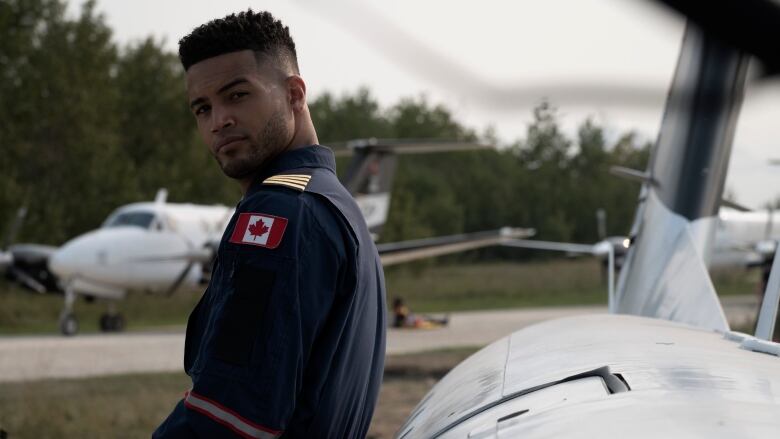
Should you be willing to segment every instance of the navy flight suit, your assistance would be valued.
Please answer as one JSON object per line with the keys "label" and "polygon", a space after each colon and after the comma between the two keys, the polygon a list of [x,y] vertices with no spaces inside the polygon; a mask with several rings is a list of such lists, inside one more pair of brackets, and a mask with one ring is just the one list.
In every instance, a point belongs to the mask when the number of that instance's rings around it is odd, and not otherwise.
{"label": "navy flight suit", "polygon": [[365,438],[381,382],[384,364],[386,315],[383,272],[376,249],[357,204],[336,177],[333,153],[327,148],[316,145],[285,152],[272,162],[244,195],[222,238],[210,285],[191,314],[187,326],[184,366],[194,385],[154,434],[154,438],[210,438],[233,437],[260,438]]}

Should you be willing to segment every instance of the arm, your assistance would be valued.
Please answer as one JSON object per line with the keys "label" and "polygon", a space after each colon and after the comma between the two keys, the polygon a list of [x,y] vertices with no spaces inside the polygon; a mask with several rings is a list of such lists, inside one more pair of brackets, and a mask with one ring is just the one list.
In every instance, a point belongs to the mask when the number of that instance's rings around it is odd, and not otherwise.
{"label": "arm", "polygon": [[[243,204],[239,213],[268,214],[288,221],[278,246],[274,248],[231,242],[235,258],[221,294],[224,298],[215,300],[209,329],[205,335],[200,355],[205,355],[205,365],[193,375],[193,388],[157,432],[173,428],[189,434],[158,437],[220,437],[229,432],[245,437],[275,438],[283,433],[292,417],[305,384],[305,372],[318,334],[326,321],[336,293],[340,270],[344,259],[343,249],[331,238],[306,205],[297,198],[291,204],[289,195],[276,193]],[[235,228],[242,227],[240,219]]]}

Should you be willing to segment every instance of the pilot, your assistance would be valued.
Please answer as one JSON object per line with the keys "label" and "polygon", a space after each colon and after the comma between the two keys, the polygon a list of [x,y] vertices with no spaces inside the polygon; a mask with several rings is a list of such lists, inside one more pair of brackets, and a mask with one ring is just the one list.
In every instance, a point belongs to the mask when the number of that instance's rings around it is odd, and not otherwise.
{"label": "pilot", "polygon": [[211,282],[188,320],[184,359],[185,372],[192,378],[192,387],[153,434],[154,438],[225,437],[268,438],[364,438],[371,420],[383,373],[386,317],[384,281],[378,254],[356,203],[336,177],[333,152],[319,144],[306,102],[306,86],[299,74],[294,43],[287,28],[269,13],[248,10],[203,24],[180,41],[179,54],[185,71],[188,99],[201,136],[225,174],[239,183],[244,194],[220,242]]}

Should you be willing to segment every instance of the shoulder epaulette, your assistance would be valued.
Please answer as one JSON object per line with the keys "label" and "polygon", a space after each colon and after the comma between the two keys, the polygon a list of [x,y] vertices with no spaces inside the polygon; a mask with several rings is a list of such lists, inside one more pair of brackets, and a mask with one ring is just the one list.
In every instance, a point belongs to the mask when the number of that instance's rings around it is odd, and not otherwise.
{"label": "shoulder epaulette", "polygon": [[304,191],[311,178],[311,175],[303,174],[279,174],[263,180],[262,184],[279,185],[291,188],[300,191]]}

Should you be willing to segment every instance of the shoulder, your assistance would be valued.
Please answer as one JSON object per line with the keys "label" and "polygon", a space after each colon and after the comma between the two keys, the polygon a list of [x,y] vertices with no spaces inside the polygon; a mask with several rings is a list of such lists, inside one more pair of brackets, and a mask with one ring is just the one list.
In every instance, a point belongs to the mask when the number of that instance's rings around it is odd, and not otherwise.
{"label": "shoulder", "polygon": [[[314,170],[307,173],[299,172],[291,172],[270,177],[262,181],[258,188],[240,203],[238,213],[246,215],[261,215],[279,218],[288,224],[287,232],[295,236],[295,240],[312,243],[325,241],[338,248],[343,248],[346,223],[328,201],[318,193],[310,190],[313,185],[319,187],[332,184],[328,175]],[[334,174],[333,178],[338,182]]]}
{"label": "shoulder", "polygon": [[240,203],[240,210],[264,208],[292,215],[313,214],[319,219],[333,216],[333,212],[328,208],[328,204],[321,195],[321,189],[327,187],[337,187],[341,185],[334,173],[318,169],[305,169],[289,171],[268,177],[261,181],[255,189]]}

